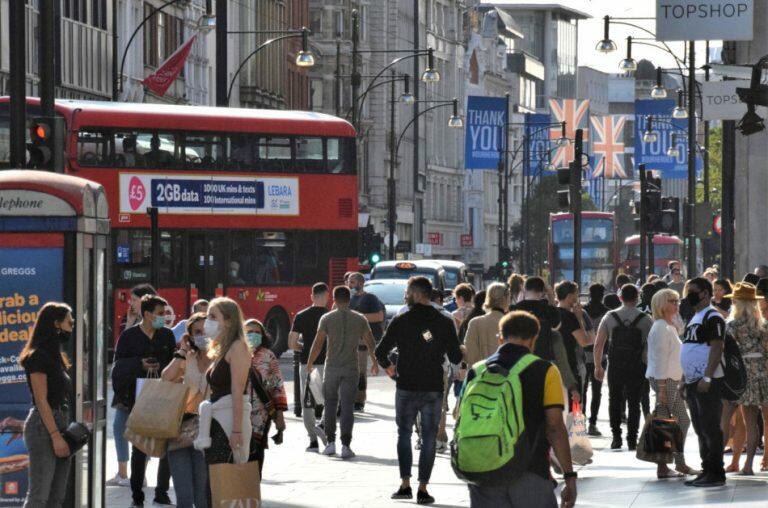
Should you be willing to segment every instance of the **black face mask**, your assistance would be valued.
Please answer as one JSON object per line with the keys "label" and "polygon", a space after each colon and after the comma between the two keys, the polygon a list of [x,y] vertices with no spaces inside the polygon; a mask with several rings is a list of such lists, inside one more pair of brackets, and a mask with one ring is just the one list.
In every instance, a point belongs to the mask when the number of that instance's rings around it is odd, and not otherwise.
{"label": "black face mask", "polygon": [[65,344],[70,340],[72,332],[59,329],[57,335],[57,339],[60,343]]}
{"label": "black face mask", "polygon": [[701,301],[701,297],[699,293],[695,292],[689,292],[686,296],[686,300],[691,307],[696,307]]}

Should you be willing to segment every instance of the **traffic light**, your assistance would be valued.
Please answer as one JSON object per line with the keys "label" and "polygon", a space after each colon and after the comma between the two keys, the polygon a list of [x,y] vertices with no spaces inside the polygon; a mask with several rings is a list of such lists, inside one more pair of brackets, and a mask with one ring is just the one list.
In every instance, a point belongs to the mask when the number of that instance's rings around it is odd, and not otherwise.
{"label": "traffic light", "polygon": [[64,142],[66,134],[66,126],[63,117],[39,117],[32,119],[30,126],[30,142],[27,146],[29,154],[29,165],[33,168],[46,169],[60,173],[64,171]]}
{"label": "traffic light", "polygon": [[659,232],[671,235],[679,235],[680,213],[680,200],[676,197],[663,197],[661,201],[661,216]]}
{"label": "traffic light", "polygon": [[655,233],[661,231],[662,216],[661,179],[648,175],[646,178],[646,188],[641,198],[643,202],[642,210],[644,215],[641,219],[645,221],[646,231],[650,233]]}

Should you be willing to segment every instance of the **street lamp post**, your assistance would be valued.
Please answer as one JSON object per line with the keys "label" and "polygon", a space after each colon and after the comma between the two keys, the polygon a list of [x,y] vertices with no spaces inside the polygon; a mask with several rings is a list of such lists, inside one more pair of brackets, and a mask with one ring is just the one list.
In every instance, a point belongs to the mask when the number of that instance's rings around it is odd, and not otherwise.
{"label": "street lamp post", "polygon": [[[687,270],[689,276],[694,276],[697,270],[696,255],[696,244],[693,207],[695,202],[695,176],[696,148],[694,142],[696,137],[695,96],[697,84],[695,76],[695,41],[688,41],[687,70],[687,91],[688,149],[687,172],[688,183],[687,187],[688,199],[688,211],[685,226],[685,238],[687,242]],[[609,16],[604,16],[604,38],[597,44],[596,50],[606,53],[614,51],[616,47],[614,42],[610,39],[609,28],[611,22],[632,27],[652,36],[656,37],[655,33],[639,25],[624,20],[643,19],[651,20],[655,18],[613,18]],[[648,45],[665,51],[674,57],[682,75],[681,59],[674,54],[665,42],[659,40],[660,46],[653,44]],[[620,63],[620,69],[631,67],[631,50],[632,38],[628,38],[628,50],[627,57]],[[676,118],[685,118],[680,115]],[[661,81],[657,79],[657,85]]]}
{"label": "street lamp post", "polygon": [[[433,105],[423,110],[409,121],[403,129],[395,142],[393,133],[395,124],[394,115],[394,109],[391,113],[390,148],[390,163],[388,185],[388,194],[389,198],[388,202],[389,254],[389,259],[394,261],[395,255],[394,237],[396,224],[396,193],[395,170],[397,155],[401,141],[411,125],[415,124],[420,116],[442,107],[452,106],[453,113],[449,120],[448,125],[449,128],[463,128],[463,121],[458,112],[458,99],[455,98],[448,101],[414,101],[414,103],[431,103]],[[390,93],[390,99],[394,102],[394,84]]]}

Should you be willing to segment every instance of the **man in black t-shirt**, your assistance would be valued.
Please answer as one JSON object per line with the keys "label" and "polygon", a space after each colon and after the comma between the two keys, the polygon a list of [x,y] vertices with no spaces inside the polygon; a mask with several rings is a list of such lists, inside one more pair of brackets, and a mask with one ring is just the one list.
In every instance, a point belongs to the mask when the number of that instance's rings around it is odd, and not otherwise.
{"label": "man in black t-shirt", "polygon": [[[385,317],[385,307],[376,295],[365,292],[364,287],[365,279],[363,274],[356,272],[349,275],[348,286],[352,294],[349,308],[364,315],[369,324],[375,340],[378,345],[383,335],[383,325]],[[358,367],[360,374],[357,394],[355,400],[355,411],[363,411],[366,399],[368,363],[367,346],[361,342],[358,349]]]}
{"label": "man in black t-shirt", "polygon": [[[328,312],[327,305],[329,298],[329,289],[325,283],[317,283],[312,287],[311,300],[313,305],[301,311],[295,316],[292,328],[289,334],[289,347],[295,351],[300,351],[300,373],[302,401],[307,385],[307,371],[306,366],[311,348],[316,336],[319,322],[321,317]],[[316,420],[320,415],[310,408],[303,408],[302,417],[310,442],[307,451],[319,452],[319,446],[315,429],[317,422]],[[325,346],[313,364],[322,379],[324,372],[324,366],[326,351]]]}
{"label": "man in black t-shirt", "polygon": [[[164,368],[172,361],[176,348],[176,342],[173,332],[165,326],[165,310],[168,302],[156,295],[146,295],[141,298],[140,311],[142,319],[140,323],[129,328],[121,333],[116,347],[112,372],[112,382],[114,393],[113,406],[129,411],[134,407],[137,379],[146,378],[151,374],[158,377]],[[134,505],[142,505],[144,501],[143,486],[148,459],[145,453],[133,446],[131,457],[131,472],[130,479]],[[159,465],[154,503],[160,505],[168,505],[172,504],[168,495],[170,472],[167,458],[162,458]]]}
{"label": "man in black t-shirt", "polygon": [[585,372],[582,348],[594,344],[594,332],[588,322],[588,318],[579,301],[579,292],[578,285],[571,281],[563,281],[558,284],[555,289],[561,321],[561,326],[559,330],[562,335],[568,357],[569,364],[577,379],[577,385],[581,387],[581,381]]}

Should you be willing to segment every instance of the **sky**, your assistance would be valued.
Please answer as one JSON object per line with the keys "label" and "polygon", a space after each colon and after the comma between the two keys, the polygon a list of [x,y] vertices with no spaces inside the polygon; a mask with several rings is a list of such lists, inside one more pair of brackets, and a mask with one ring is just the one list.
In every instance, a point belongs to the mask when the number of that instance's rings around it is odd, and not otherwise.
{"label": "sky", "polygon": [[[596,45],[603,35],[603,16],[608,15],[615,17],[655,17],[656,0],[575,0],[568,4],[582,11],[591,14],[594,18],[579,21],[579,50],[578,57],[580,66],[589,66],[611,74],[618,73],[618,63],[626,56],[626,37],[652,37],[637,29],[612,23],[610,27],[610,37],[617,45],[617,51],[605,55],[595,50]],[[674,60],[665,51],[658,49],[633,43],[632,55],[635,60],[648,59],[656,66],[660,65],[665,68],[675,67]],[[655,33],[655,20],[650,20],[628,20],[628,22],[639,25]],[[697,43],[697,66],[704,64],[704,42]],[[683,43],[668,43],[671,49],[682,59],[684,54]]]}

